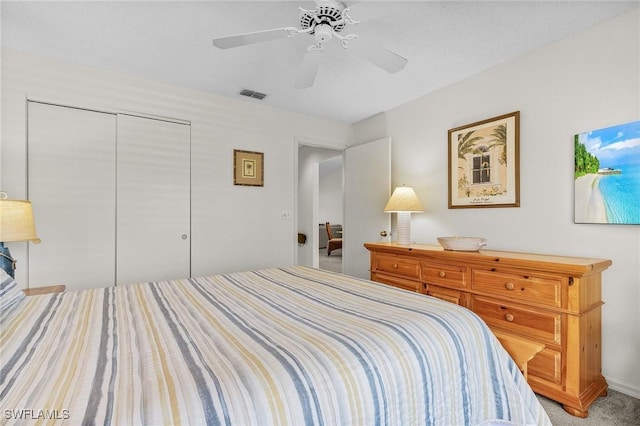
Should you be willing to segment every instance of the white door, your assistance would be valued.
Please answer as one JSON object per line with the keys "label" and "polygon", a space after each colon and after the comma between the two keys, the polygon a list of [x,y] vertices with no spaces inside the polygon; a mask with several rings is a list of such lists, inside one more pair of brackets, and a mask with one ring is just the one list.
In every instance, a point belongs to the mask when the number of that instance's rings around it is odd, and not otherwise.
{"label": "white door", "polygon": [[381,231],[390,232],[390,215],[383,210],[390,196],[391,182],[391,140],[386,138],[345,149],[345,187],[343,241],[343,272],[348,275],[363,278],[369,278],[370,258],[369,253],[364,246],[364,242],[374,242],[389,239],[380,235]]}
{"label": "white door", "polygon": [[117,152],[117,284],[123,284],[190,277],[190,125],[126,115],[118,115]]}
{"label": "white door", "polygon": [[41,244],[29,244],[29,287],[63,284],[69,289],[110,286],[115,284],[115,228],[116,116],[112,114],[28,101],[28,195],[33,205],[35,225]]}

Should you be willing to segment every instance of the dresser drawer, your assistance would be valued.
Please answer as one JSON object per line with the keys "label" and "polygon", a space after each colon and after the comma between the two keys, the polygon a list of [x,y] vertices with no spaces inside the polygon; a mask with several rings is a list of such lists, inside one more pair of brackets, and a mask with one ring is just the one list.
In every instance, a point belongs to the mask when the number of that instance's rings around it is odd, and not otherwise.
{"label": "dresser drawer", "polygon": [[463,288],[467,288],[467,268],[449,265],[442,265],[434,263],[421,262],[422,281],[432,284],[438,284],[452,287]]}
{"label": "dresser drawer", "polygon": [[422,292],[422,284],[419,282],[387,275],[383,274],[374,273],[371,274],[371,280],[403,289],[415,292]]}
{"label": "dresser drawer", "polygon": [[418,260],[404,258],[392,255],[378,255],[375,256],[375,261],[374,270],[388,272],[394,274],[402,275],[408,277],[418,279],[420,278],[420,264]]}
{"label": "dresser drawer", "polygon": [[426,287],[425,293],[430,296],[455,304],[465,307],[468,307],[467,299],[468,300],[469,293],[453,289],[427,284]]}
{"label": "dresser drawer", "polygon": [[480,316],[490,326],[503,329],[520,336],[533,338],[546,344],[557,345],[561,345],[561,325],[562,315],[557,313],[549,312],[541,310],[530,310],[524,307],[505,304],[480,296],[472,296],[472,310]]}
{"label": "dresser drawer", "polygon": [[558,351],[546,348],[540,352],[531,360],[527,363],[528,373],[528,377],[531,378],[534,376],[548,382],[550,382],[558,385],[562,384],[562,353]]}
{"label": "dresser drawer", "polygon": [[561,307],[561,295],[562,281],[560,277],[547,277],[515,274],[485,270],[474,269],[472,272],[472,288],[478,290],[488,292],[499,297],[506,297],[510,299],[524,301],[528,303],[533,302],[556,307]]}

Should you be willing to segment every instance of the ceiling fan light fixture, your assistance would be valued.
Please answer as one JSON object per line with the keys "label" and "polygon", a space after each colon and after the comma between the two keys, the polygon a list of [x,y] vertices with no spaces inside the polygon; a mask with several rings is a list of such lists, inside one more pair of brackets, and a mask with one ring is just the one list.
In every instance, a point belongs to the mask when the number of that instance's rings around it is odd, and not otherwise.
{"label": "ceiling fan light fixture", "polygon": [[334,32],[331,26],[327,24],[320,24],[315,27],[315,32],[314,37],[316,41],[320,44],[324,44],[330,41]]}

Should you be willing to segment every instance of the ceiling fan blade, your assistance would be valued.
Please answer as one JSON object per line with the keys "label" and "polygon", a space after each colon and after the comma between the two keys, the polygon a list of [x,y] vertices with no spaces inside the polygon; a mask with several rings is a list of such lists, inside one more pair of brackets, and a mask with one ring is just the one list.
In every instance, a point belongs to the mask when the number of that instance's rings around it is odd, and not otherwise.
{"label": "ceiling fan blade", "polygon": [[375,65],[390,73],[394,73],[403,69],[407,63],[407,59],[379,45],[367,42],[360,39],[351,41],[348,47],[354,53],[366,59]]}
{"label": "ceiling fan blade", "polygon": [[295,83],[295,87],[299,89],[305,89],[313,86],[316,76],[318,72],[321,59],[322,51],[318,50],[308,50],[303,59],[302,65]]}
{"label": "ceiling fan blade", "polygon": [[220,48],[225,49],[251,44],[259,43],[289,37],[291,34],[291,30],[295,30],[294,28],[286,27],[284,28],[280,28],[235,35],[215,38],[213,40],[213,45]]}

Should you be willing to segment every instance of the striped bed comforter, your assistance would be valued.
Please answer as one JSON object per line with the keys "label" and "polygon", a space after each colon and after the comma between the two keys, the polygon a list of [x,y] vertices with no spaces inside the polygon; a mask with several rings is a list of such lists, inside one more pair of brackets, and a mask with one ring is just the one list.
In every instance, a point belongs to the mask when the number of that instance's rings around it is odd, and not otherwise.
{"label": "striped bed comforter", "polygon": [[520,372],[483,322],[472,312],[449,303],[364,280],[304,267],[291,267],[28,297],[2,323],[0,333],[0,424],[34,423],[138,425],[218,424],[231,425],[401,425],[551,424]]}

